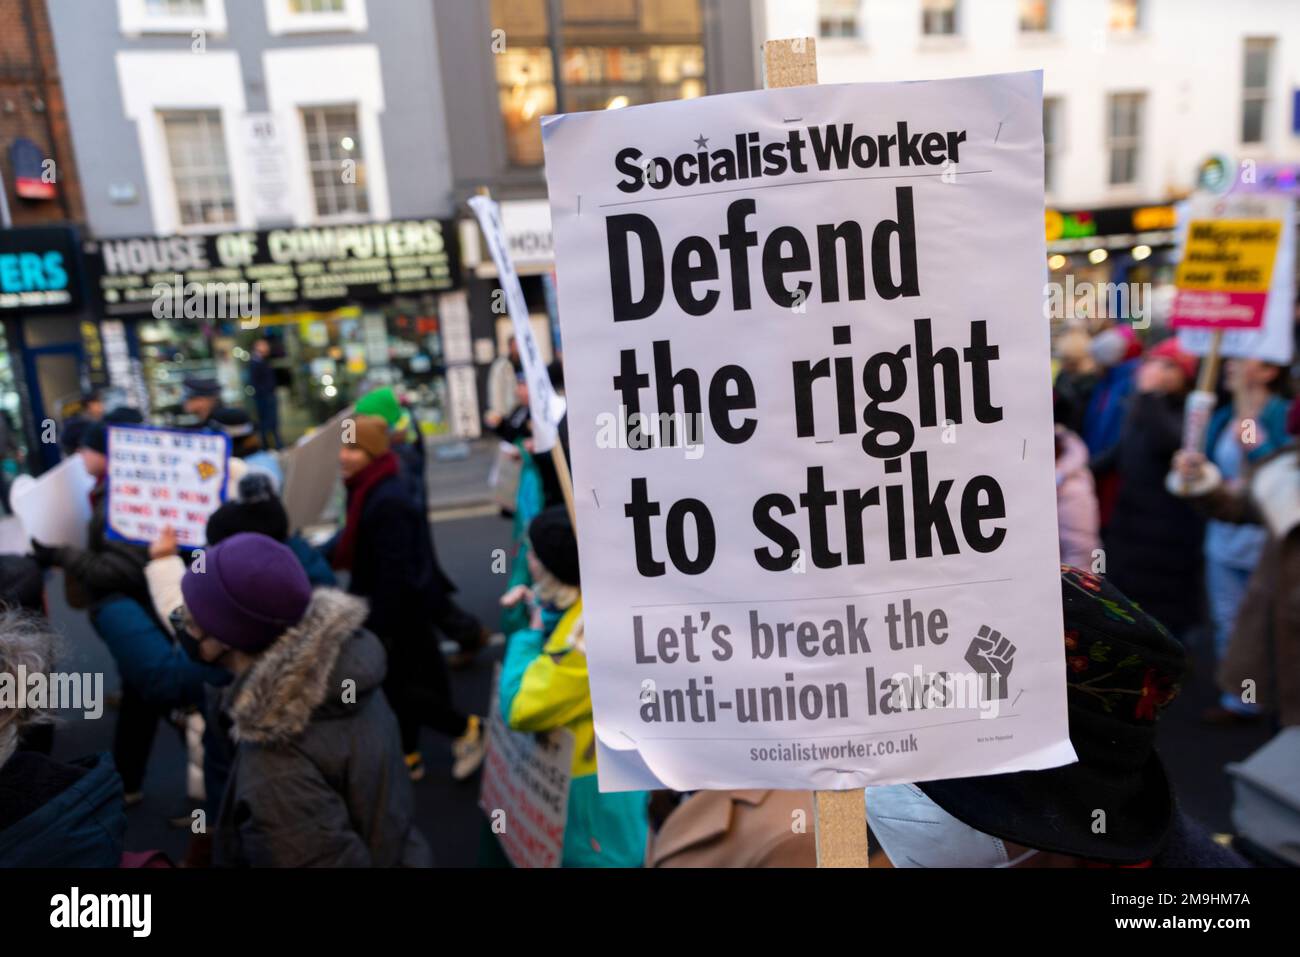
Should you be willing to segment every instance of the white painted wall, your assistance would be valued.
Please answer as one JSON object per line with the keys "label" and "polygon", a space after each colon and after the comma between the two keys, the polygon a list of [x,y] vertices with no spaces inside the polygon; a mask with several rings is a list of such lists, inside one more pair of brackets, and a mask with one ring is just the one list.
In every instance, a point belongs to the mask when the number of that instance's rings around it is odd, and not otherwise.
{"label": "white painted wall", "polygon": [[[1050,36],[1022,35],[1018,28],[1018,0],[960,0],[960,37],[928,38],[921,36],[921,0],[861,0],[858,39],[817,39],[821,83],[923,79],[1038,69],[1044,70],[1044,96],[1060,96],[1063,106],[1056,190],[1047,198],[1050,204],[1066,208],[1159,202],[1190,190],[1198,163],[1211,153],[1263,160],[1300,161],[1300,138],[1290,131],[1293,94],[1300,85],[1300,0],[1144,0],[1144,29],[1136,36],[1113,36],[1106,29],[1108,0],[1054,0],[1055,28]],[[1107,95],[1126,91],[1147,94],[1140,176],[1135,187],[1112,188],[1107,184],[1108,159],[1105,147]],[[1245,148],[1240,142],[1243,60],[1246,38],[1269,37],[1275,39],[1265,144]],[[763,0],[765,39],[817,35],[818,0]]]}

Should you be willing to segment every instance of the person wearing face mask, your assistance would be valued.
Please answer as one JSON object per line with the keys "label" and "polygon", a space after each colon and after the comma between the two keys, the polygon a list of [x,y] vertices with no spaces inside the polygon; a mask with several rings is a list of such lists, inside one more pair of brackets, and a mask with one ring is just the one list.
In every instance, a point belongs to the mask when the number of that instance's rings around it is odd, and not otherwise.
{"label": "person wearing face mask", "polygon": [[544,509],[529,525],[527,558],[534,583],[530,591],[520,586],[502,599],[503,603],[530,600],[534,606],[530,627],[511,635],[500,675],[499,698],[502,717],[513,730],[542,733],[563,727],[572,730],[575,740],[561,865],[565,867],[639,867],[644,860],[648,831],[648,796],[645,792],[600,793],[596,776],[596,748],[583,625],[576,538],[564,506]]}
{"label": "person wearing face mask", "polygon": [[240,533],[207,550],[203,570],[190,569],[181,583],[184,605],[177,622],[177,637],[198,657],[231,673],[232,682],[221,698],[217,717],[235,751],[216,820],[213,854],[217,866],[292,867],[382,867],[431,865],[430,849],[414,824],[414,796],[403,758],[396,719],[381,689],[388,662],[379,640],[363,627],[368,612],[364,601],[333,588],[313,590],[294,552],[263,534]]}
{"label": "person wearing face mask", "polygon": [[1173,787],[1154,747],[1159,716],[1177,694],[1186,663],[1183,648],[1166,629],[1105,580],[1082,570],[1062,567],[1067,702],[1070,738],[1079,761],[1057,768],[866,789],[867,815],[871,831],[895,867],[1243,867],[1246,861],[1214,841],[1180,809]]}

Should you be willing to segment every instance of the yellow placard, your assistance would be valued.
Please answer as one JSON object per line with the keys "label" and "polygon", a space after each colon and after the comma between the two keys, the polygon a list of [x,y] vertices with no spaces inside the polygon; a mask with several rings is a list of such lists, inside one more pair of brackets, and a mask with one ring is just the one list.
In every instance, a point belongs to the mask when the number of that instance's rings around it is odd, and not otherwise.
{"label": "yellow placard", "polygon": [[1183,257],[1176,274],[1176,285],[1181,290],[1236,292],[1267,292],[1270,286],[1282,229],[1281,221],[1274,220],[1204,219],[1190,221]]}

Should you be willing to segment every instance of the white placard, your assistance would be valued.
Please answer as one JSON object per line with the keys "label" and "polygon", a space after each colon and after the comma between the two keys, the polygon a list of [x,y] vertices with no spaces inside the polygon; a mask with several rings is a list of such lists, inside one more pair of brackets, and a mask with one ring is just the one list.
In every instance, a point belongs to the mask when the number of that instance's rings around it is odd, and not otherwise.
{"label": "white placard", "polygon": [[507,310],[513,325],[529,391],[532,436],[536,453],[548,452],[557,440],[557,427],[565,413],[565,400],[554,391],[548,374],[546,360],[531,325],[527,305],[506,244],[498,205],[487,196],[475,196],[468,201],[476,215],[498,270],[500,287],[504,291]]}
{"label": "white placard", "polygon": [[339,413],[313,432],[301,438],[284,458],[285,477],[282,498],[290,520],[290,531],[297,532],[317,521],[325,510],[340,482],[339,453],[342,447],[343,422],[354,414],[351,407]]}
{"label": "white placard", "polygon": [[500,669],[498,665],[494,679],[488,719],[488,743],[484,763],[479,805],[491,824],[502,849],[515,867],[554,868],[561,864],[575,741],[572,730],[561,728],[540,734],[518,732],[507,727],[501,715],[498,694]]}
{"label": "white placard", "polygon": [[[1054,767],[1075,760],[1067,725],[1048,328],[1040,319],[1045,246],[1040,72],[941,81],[799,87],[548,118],[543,123],[564,341],[585,617],[601,789],[846,788]],[[670,431],[661,416],[697,411]]]}
{"label": "white placard", "polygon": [[155,541],[166,527],[174,528],[179,546],[205,546],[207,520],[225,501],[231,444],[229,437],[221,433],[168,430],[146,426],[112,426],[108,430],[108,492],[106,505],[107,533],[112,538],[145,544]]}
{"label": "white placard", "polygon": [[21,521],[28,537],[51,547],[58,546],[86,547],[91,509],[89,495],[95,484],[95,479],[87,473],[80,455],[73,454],[38,478],[19,476],[14,482],[10,495],[11,509]]}

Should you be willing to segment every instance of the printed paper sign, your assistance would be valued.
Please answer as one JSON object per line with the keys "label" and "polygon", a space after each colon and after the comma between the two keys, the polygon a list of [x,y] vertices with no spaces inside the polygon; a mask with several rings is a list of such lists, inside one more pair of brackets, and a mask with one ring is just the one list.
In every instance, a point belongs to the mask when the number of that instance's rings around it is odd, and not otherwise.
{"label": "printed paper sign", "polygon": [[1177,292],[1170,324],[1175,328],[1254,329],[1262,325],[1282,230],[1281,220],[1221,219],[1196,219],[1189,223],[1186,241],[1176,275]]}
{"label": "printed paper sign", "polygon": [[108,532],[112,537],[143,544],[154,542],[168,525],[175,530],[178,544],[184,547],[205,546],[207,519],[224,503],[231,441],[221,433],[177,431],[147,427],[111,426],[108,431],[108,494],[106,506]]}
{"label": "printed paper sign", "polygon": [[1075,760],[1067,729],[1048,327],[1040,320],[1045,254],[1040,73],[953,80],[780,89],[549,118],[543,125],[564,338],[584,604],[601,789],[846,788],[1053,767]]}
{"label": "printed paper sign", "polygon": [[[1252,309],[1259,304],[1262,316],[1254,328],[1228,324],[1209,326],[1199,323],[1194,327],[1180,320],[1178,314],[1186,294],[1180,289],[1176,297],[1172,323],[1179,327],[1179,340],[1184,349],[1200,357],[1208,354],[1215,331],[1222,332],[1220,355],[1226,358],[1254,358],[1280,365],[1290,365],[1294,347],[1295,221],[1293,200],[1287,197],[1245,193],[1219,197],[1195,197],[1181,206],[1177,248],[1186,252],[1195,244],[1194,226],[1208,221],[1236,232],[1248,231],[1249,227],[1238,227],[1242,223],[1278,224],[1278,240],[1265,295],[1261,301],[1257,290],[1251,294]],[[1243,261],[1256,262],[1268,257],[1261,251],[1262,241]],[[1184,275],[1184,267],[1180,264],[1179,276]]]}
{"label": "printed paper sign", "polygon": [[497,693],[499,668],[493,680],[493,693],[489,710],[488,744],[485,758],[479,803],[505,853],[515,867],[560,867],[566,823],[574,741],[573,733],[564,727],[544,734],[530,734],[515,731],[506,726],[501,715]]}
{"label": "printed paper sign", "polygon": [[506,242],[498,204],[483,195],[469,199],[470,208],[475,212],[498,270],[500,288],[504,292],[506,307],[512,322],[529,390],[532,435],[536,452],[548,452],[557,440],[557,427],[565,413],[565,400],[554,391],[538,340],[530,324],[527,306]]}

